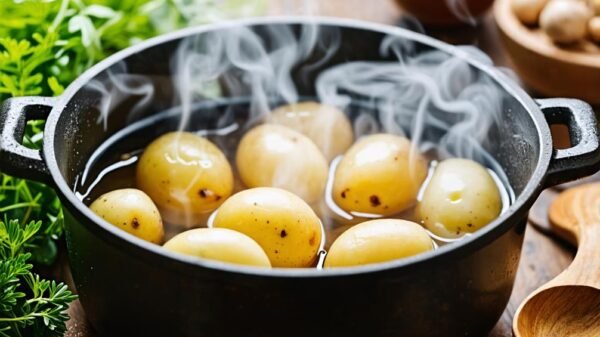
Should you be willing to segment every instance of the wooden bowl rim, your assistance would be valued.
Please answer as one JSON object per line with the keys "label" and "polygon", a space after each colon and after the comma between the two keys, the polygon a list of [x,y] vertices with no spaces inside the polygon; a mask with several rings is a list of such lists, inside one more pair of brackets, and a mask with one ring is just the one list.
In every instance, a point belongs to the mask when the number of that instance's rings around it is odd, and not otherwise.
{"label": "wooden bowl rim", "polygon": [[499,29],[503,31],[507,38],[511,39],[521,47],[544,57],[553,59],[562,63],[575,65],[600,69],[600,52],[596,54],[565,49],[552,43],[549,39],[542,39],[531,31],[532,29],[521,23],[511,10],[510,5],[510,0],[497,0],[494,6],[493,11],[494,18]]}

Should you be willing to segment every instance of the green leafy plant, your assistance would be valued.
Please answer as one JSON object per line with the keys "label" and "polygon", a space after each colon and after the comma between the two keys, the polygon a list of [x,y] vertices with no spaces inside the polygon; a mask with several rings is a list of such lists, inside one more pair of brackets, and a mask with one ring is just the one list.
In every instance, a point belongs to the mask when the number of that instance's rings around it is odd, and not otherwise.
{"label": "green leafy plant", "polygon": [[[59,96],[68,85],[84,71],[97,62],[119,50],[158,34],[190,25],[204,23],[225,18],[258,14],[264,11],[266,0],[29,0],[0,0],[0,103],[7,98],[23,96]],[[0,336],[62,336],[65,326],[67,305],[75,298],[63,284],[41,279],[31,272],[32,264],[52,265],[57,254],[56,242],[63,233],[63,215],[59,200],[53,190],[43,184],[13,177],[0,172],[0,222],[0,251]],[[25,146],[39,149],[42,145],[44,122],[31,120],[27,125],[23,142]]]}
{"label": "green leafy plant", "polygon": [[41,228],[41,222],[31,222],[23,226],[17,221],[12,220],[7,222],[0,222],[0,290],[0,336],[46,336],[50,337],[63,335],[66,330],[65,322],[69,319],[65,312],[68,306],[76,297],[70,292],[65,284],[42,279],[37,275],[31,272],[32,265],[28,263],[31,254],[26,252],[28,246]]}
{"label": "green leafy plant", "polygon": [[[264,9],[265,1],[215,0],[94,0],[22,0],[18,1],[0,1],[0,11],[3,17],[0,21],[0,101],[12,97],[32,95],[53,96],[61,94],[66,86],[90,66],[120,49],[163,32],[192,24],[208,22],[228,16],[236,16],[254,14]],[[41,184],[11,177],[0,173],[0,215],[12,219],[20,219],[22,225],[31,220],[40,220],[44,224],[33,240],[31,251],[35,263],[51,264],[56,254],[55,240],[61,236],[63,219],[58,199],[51,189]],[[25,146],[36,148],[41,146],[43,122],[33,121],[28,124],[25,140]]]}
{"label": "green leafy plant", "polygon": [[36,220],[40,222],[40,227],[29,241],[25,249],[32,254],[32,262],[44,265],[49,265],[53,263],[55,259],[57,251],[55,241],[61,236],[63,228],[63,217],[60,203],[53,190],[44,184],[14,178],[7,175],[0,175],[0,212],[6,220],[10,217],[18,218],[23,225],[32,220]]}
{"label": "green leafy plant", "polygon": [[[135,11],[145,2],[136,0],[114,1],[115,8],[73,0],[52,1],[38,0],[0,1],[0,12],[4,13],[0,25],[0,101],[7,98],[30,95],[52,96],[61,94],[66,86],[91,65],[130,43],[153,36],[156,32],[151,25],[149,17]],[[43,224],[26,248],[32,255],[32,262],[49,265],[54,261],[57,251],[55,241],[61,236],[63,219],[59,201],[52,189],[42,184],[0,174],[0,215],[5,219],[19,219],[22,226],[32,220],[39,220]],[[43,136],[43,121],[33,121],[28,124],[24,142],[27,147],[40,148]]]}
{"label": "green leafy plant", "polygon": [[253,15],[264,12],[266,0],[153,0],[149,1],[141,0],[22,0],[20,1],[0,1],[0,13],[3,13],[0,23],[0,101],[9,97],[29,95],[57,95],[80,74],[96,62],[121,49],[158,34],[193,24],[205,23],[228,17]]}
{"label": "green leafy plant", "polygon": [[[0,20],[0,87],[0,99],[26,95],[57,95],[62,93],[62,89],[93,64],[120,49],[128,46],[132,43],[154,36],[157,32],[153,27],[147,14],[138,10],[146,2],[141,0],[105,1],[57,0],[53,1],[39,0],[27,0],[23,1],[0,1],[0,11],[9,20]],[[106,3],[114,7],[107,6],[100,3]]]}

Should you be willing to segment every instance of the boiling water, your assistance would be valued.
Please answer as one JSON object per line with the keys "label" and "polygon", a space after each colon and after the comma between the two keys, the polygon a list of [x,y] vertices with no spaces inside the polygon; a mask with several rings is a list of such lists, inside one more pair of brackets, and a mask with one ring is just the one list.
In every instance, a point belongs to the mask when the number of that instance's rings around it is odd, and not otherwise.
{"label": "boiling water", "polygon": [[[126,127],[108,139],[91,155],[85,168],[76,181],[75,192],[82,201],[88,205],[101,195],[117,189],[128,188],[135,188],[135,180],[136,164],[146,145],[163,133],[170,131],[169,127],[162,129],[169,121],[178,119],[178,110],[175,108],[171,110],[140,121]],[[235,152],[240,139],[248,129],[244,128],[246,121],[223,103],[216,111],[214,107],[207,110],[197,109],[194,115],[221,115],[220,121],[209,125],[205,122],[190,123],[191,127],[187,130],[207,138],[220,147],[232,165],[235,178],[235,192],[245,189],[239,178],[234,165]],[[322,244],[326,250],[342,232],[359,222],[381,217],[374,214],[359,214],[344,212],[333,200],[331,193],[335,169],[341,159],[341,155],[330,163],[329,176],[324,198],[320,204],[312,205],[324,225],[326,241]],[[506,210],[514,198],[508,183],[501,178],[505,175],[489,170],[501,193],[503,204],[502,213]],[[439,158],[434,148],[424,154],[430,161],[429,175],[422,187],[418,197],[422,197],[422,192],[432,174]],[[351,119],[360,118],[361,115],[372,113],[368,107],[354,105],[347,112]],[[166,240],[187,229],[179,224],[165,223]],[[415,207],[391,217],[419,222],[415,216]],[[461,239],[448,239],[437,237],[431,232],[430,234],[438,247]],[[205,226],[210,226],[210,214],[207,214]]]}

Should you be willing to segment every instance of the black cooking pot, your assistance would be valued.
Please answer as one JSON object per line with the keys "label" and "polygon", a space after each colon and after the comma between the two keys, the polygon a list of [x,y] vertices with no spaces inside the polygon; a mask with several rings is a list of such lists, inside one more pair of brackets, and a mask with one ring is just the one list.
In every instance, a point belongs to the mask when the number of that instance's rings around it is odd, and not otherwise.
{"label": "black cooking pot", "polygon": [[[176,255],[126,233],[107,223],[90,211],[73,192],[76,181],[92,152],[110,136],[123,128],[127,122],[117,111],[110,115],[107,129],[97,126],[99,93],[86,87],[90,81],[106,77],[109,68],[124,60],[129,72],[150,76],[161,89],[146,108],[146,115],[156,114],[173,106],[169,64],[182,38],[244,24],[261,34],[268,25],[288,25],[296,29],[311,19],[280,19],[259,19],[192,28],[156,38],[116,54],[86,72],[58,98],[27,97],[6,100],[1,113],[0,167],[5,173],[45,182],[55,187],[64,205],[68,253],[75,283],[87,316],[96,330],[103,336],[287,336],[362,336],[422,336],[429,337],[484,336],[501,316],[510,296],[519,259],[528,210],[543,188],[592,174],[599,168],[600,154],[596,120],[591,107],[580,101],[565,99],[533,100],[501,73],[472,59],[460,50],[425,36],[394,27],[336,19],[317,19],[322,27],[339,27],[342,41],[338,52],[324,67],[350,60],[381,60],[378,49],[383,37],[393,35],[414,43],[419,51],[438,50],[464,58],[480,76],[489,77],[502,93],[504,117],[491,133],[487,147],[501,165],[515,194],[515,201],[498,219],[473,235],[429,253],[406,259],[368,266],[330,270],[303,269],[283,270],[266,270],[241,267]],[[47,117],[42,152],[27,149],[20,145],[26,121]],[[569,129],[573,145],[570,149],[553,149],[549,124],[565,124]],[[313,94],[311,86],[300,86],[303,95]]]}

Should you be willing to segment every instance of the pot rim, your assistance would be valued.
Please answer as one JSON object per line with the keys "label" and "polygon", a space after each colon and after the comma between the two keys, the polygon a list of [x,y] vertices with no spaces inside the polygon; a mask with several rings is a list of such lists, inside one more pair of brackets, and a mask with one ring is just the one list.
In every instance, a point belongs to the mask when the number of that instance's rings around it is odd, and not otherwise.
{"label": "pot rim", "polygon": [[[95,225],[89,225],[84,221],[78,222],[111,244],[123,244],[140,255],[150,253],[167,265],[180,264],[181,267],[214,269],[220,271],[264,277],[305,278],[319,278],[352,275],[361,275],[387,271],[400,268],[405,269],[422,266],[426,262],[435,263],[447,258],[453,258],[483,247],[513,227],[523,216],[541,190],[550,162],[552,151],[551,135],[549,127],[540,109],[530,96],[509,77],[493,67],[480,62],[472,57],[465,51],[428,36],[398,27],[344,18],[320,17],[284,16],[282,17],[261,17],[228,21],[188,28],[155,37],[111,55],[82,74],[67,88],[51,111],[46,122],[43,154],[54,183],[67,207],[85,217]],[[279,268],[265,269],[234,265],[170,252],[157,245],[147,242],[112,225],[95,214],[77,197],[61,173],[56,157],[54,143],[56,126],[61,115],[73,96],[87,83],[100,73],[116,63],[134,54],[155,46],[197,34],[239,26],[261,26],[270,24],[314,24],[364,30],[406,38],[432,47],[462,59],[475,68],[493,78],[499,86],[518,101],[528,112],[535,125],[539,140],[539,155],[535,169],[527,185],[506,211],[488,225],[469,236],[438,249],[411,257],[397,260],[360,266],[328,269],[304,268]]]}

